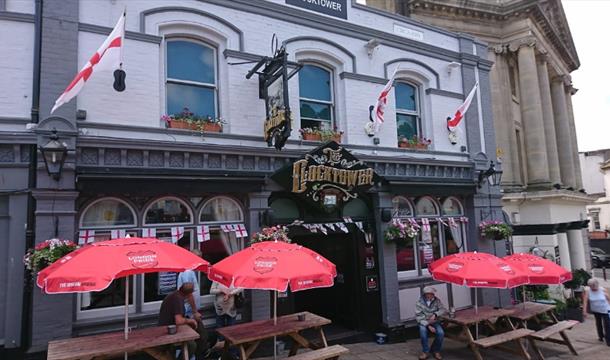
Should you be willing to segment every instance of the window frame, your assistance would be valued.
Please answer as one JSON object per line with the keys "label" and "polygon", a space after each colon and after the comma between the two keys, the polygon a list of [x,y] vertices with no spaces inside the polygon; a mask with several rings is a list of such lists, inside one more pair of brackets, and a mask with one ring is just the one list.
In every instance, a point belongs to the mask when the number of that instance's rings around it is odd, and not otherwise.
{"label": "window frame", "polygon": [[[155,198],[146,205],[142,214],[142,228],[162,228],[182,225],[186,226],[195,224],[195,220],[193,210],[189,205],[187,201],[175,196],[164,196],[159,198]],[[148,212],[154,204],[162,200],[166,200],[168,199],[176,200],[186,207],[189,212],[191,218],[191,222],[162,223],[146,223],[146,217]]]}
{"label": "window frame", "polygon": [[[334,92],[335,92],[334,83],[335,82],[334,75],[334,70],[329,66],[313,61],[301,61],[303,62],[298,62],[304,66],[311,66],[316,67],[328,72],[329,76],[330,97],[330,101],[302,97],[299,89],[299,103],[300,125],[300,129],[304,129],[303,125],[302,120],[312,121],[320,123],[327,121],[325,120],[309,118],[305,118],[300,112],[301,106],[301,101],[304,101],[321,104],[328,105],[330,106],[330,130],[334,130],[336,126],[335,105],[335,100],[336,100]],[[299,86],[300,88],[300,79],[299,77]]]}
{"label": "window frame", "polygon": [[[421,111],[422,106],[421,102],[420,87],[419,85],[407,79],[396,79],[393,85],[394,89],[396,120],[397,140],[399,135],[398,132],[398,116],[400,115],[415,116],[416,120],[416,135],[419,137],[423,136],[422,120]],[[398,103],[398,99],[396,95],[397,84],[404,84],[413,87],[415,95],[415,103],[416,109],[415,111],[401,108],[399,108]]]}
{"label": "window frame", "polygon": [[[198,211],[197,222],[198,224],[211,226],[216,227],[225,224],[232,224],[236,222],[240,222],[245,223],[245,219],[244,208],[240,202],[232,197],[224,195],[215,195],[203,201]],[[218,198],[228,200],[234,203],[240,211],[241,215],[241,220],[216,221],[202,221],[201,219],[202,213],[204,209],[208,203],[215,199],[220,199]]]}
{"label": "window frame", "polygon": [[[108,229],[126,229],[130,228],[137,227],[138,221],[138,217],[136,212],[132,206],[128,202],[117,197],[101,197],[103,198],[96,199],[88,204],[81,213],[78,223],[79,229],[85,230]],[[123,204],[129,209],[132,215],[133,220],[133,224],[123,225],[115,225],[93,226],[83,226],[83,221],[86,214],[91,208],[93,206],[98,203],[107,200],[113,200]]]}
{"label": "window frame", "polygon": [[[167,99],[168,95],[168,83],[179,85],[195,86],[201,88],[212,89],[214,94],[214,111],[216,119],[220,117],[219,108],[219,63],[217,46],[211,43],[198,38],[194,38],[186,36],[166,36],[164,40],[164,63],[165,67],[164,71],[165,113],[171,115],[168,112],[168,103]],[[209,48],[213,51],[214,75],[215,82],[214,84],[195,81],[169,78],[168,73],[169,69],[168,62],[168,44],[174,41],[181,41],[190,42],[205,47]]]}

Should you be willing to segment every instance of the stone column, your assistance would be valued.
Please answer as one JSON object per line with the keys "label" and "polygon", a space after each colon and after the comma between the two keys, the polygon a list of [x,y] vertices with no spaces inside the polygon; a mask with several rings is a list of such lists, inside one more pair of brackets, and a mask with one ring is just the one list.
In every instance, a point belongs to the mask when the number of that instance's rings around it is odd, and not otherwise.
{"label": "stone column", "polygon": [[586,269],[586,263],[584,241],[582,234],[581,228],[579,227],[574,229],[568,228],[567,234],[570,251],[570,257],[572,268],[573,270],[578,269]]}
{"label": "stone column", "polygon": [[572,270],[570,255],[570,251],[569,247],[567,234],[565,232],[561,232],[557,234],[558,245],[559,247],[560,265],[566,269]]}
{"label": "stone column", "polygon": [[557,184],[561,183],[560,169],[557,145],[552,103],[551,98],[550,85],[547,64],[547,54],[540,54],[538,57],[538,78],[539,82],[543,116],[544,127],[546,143],[546,147],[550,180],[552,184]]}
{"label": "stone column", "polygon": [[535,50],[534,46],[536,42],[534,38],[525,38],[512,43],[509,48],[513,51],[517,51],[519,72],[520,98],[522,121],[526,130],[524,133],[527,159],[528,182],[528,187],[539,188],[546,188],[550,186],[550,182],[543,116],[540,88],[538,80]]}
{"label": "stone column", "polygon": [[[263,192],[251,193],[248,196],[248,219],[249,233],[253,234],[260,231],[260,216],[262,212],[268,208],[268,200],[271,193],[267,191],[261,191]],[[265,320],[271,318],[271,299],[269,291],[251,291],[251,302],[252,320]]]}
{"label": "stone column", "polygon": [[502,167],[504,171],[502,179],[502,186],[509,189],[520,186],[519,175],[519,164],[514,122],[512,115],[512,96],[510,88],[509,71],[506,56],[506,46],[500,44],[489,47],[488,59],[494,62],[490,75],[492,102],[492,107],[497,147],[502,151],[498,155],[498,161],[501,157]]}
{"label": "stone column", "polygon": [[571,187],[575,186],[575,171],[573,157],[572,138],[564,87],[564,77],[557,77],[552,79],[551,88],[551,92],[557,139],[560,168],[562,184],[567,187]]}
{"label": "stone column", "polygon": [[578,151],[577,135],[575,126],[573,108],[571,99],[573,94],[575,94],[577,90],[571,86],[571,77],[570,80],[570,85],[566,87],[566,101],[568,112],[568,116],[570,124],[572,144],[572,152],[575,174],[575,190],[583,189],[583,182]]}

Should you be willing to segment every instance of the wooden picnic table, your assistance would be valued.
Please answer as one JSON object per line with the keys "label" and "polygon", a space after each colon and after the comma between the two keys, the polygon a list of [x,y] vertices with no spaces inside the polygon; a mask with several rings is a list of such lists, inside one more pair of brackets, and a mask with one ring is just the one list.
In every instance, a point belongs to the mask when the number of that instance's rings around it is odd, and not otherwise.
{"label": "wooden picnic table", "polygon": [[[540,358],[544,359],[542,352],[536,345],[534,340],[539,341],[551,342],[564,345],[568,347],[572,354],[579,355],[567,335],[565,331],[570,329],[575,326],[578,322],[569,320],[559,321],[554,313],[555,305],[532,302],[526,302],[513,306],[515,312],[509,316],[518,320],[523,328],[527,328],[527,322],[532,320],[541,325],[548,325],[530,336],[534,348]],[[540,317],[545,315],[550,319],[546,322]],[[562,338],[560,339],[550,337],[557,334]]]}
{"label": "wooden picnic table", "polygon": [[176,334],[167,334],[167,326],[161,326],[134,330],[129,333],[129,339],[125,340],[123,331],[97,335],[57,340],[49,342],[47,360],[94,360],[118,357],[125,353],[145,352],[157,360],[175,360],[175,350],[167,345],[178,344],[182,346],[184,359],[189,360],[187,341],[199,339],[199,334],[187,325],[177,326]]}
{"label": "wooden picnic table", "polygon": [[[482,360],[483,358],[480,352],[480,348],[486,348],[501,345],[510,342],[514,342],[518,345],[517,349],[504,347],[501,349],[514,352],[529,360],[531,358],[521,340],[527,337],[535,331],[524,329],[516,329],[509,316],[515,311],[511,309],[502,308],[496,309],[490,306],[480,306],[476,312],[475,309],[468,309],[457,311],[454,317],[446,315],[441,318],[441,320],[455,325],[461,328],[461,332],[456,339],[465,340],[473,352],[477,360]],[[492,335],[479,339],[475,339],[469,327],[478,324],[482,324],[488,327],[491,331]],[[511,329],[509,332],[497,333],[497,325],[500,320],[505,320]],[[446,336],[456,338],[450,333],[446,331]]]}
{"label": "wooden picnic table", "polygon": [[[249,359],[252,354],[263,340],[272,338],[275,336],[290,336],[294,341],[289,356],[294,356],[297,352],[299,348],[309,348],[313,350],[328,346],[322,327],[331,323],[330,320],[309,312],[302,312],[283,316],[277,318],[277,325],[274,325],[274,319],[257,321],[220,328],[216,331],[225,338],[225,344],[224,351],[226,356],[230,346],[236,346],[239,350],[241,360]],[[319,334],[322,346],[316,345],[305,338],[300,333],[307,329],[315,329]],[[298,315],[305,314],[305,320],[299,322]]]}

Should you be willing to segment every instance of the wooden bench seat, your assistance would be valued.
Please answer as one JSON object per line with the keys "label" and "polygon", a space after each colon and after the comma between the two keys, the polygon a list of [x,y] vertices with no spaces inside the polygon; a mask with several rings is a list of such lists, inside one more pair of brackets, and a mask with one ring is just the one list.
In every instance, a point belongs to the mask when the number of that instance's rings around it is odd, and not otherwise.
{"label": "wooden bench seat", "polygon": [[538,340],[547,340],[551,336],[559,333],[565,330],[571,329],[573,327],[578,323],[578,321],[572,320],[565,320],[540,330],[529,336]]}
{"label": "wooden bench seat", "polygon": [[511,341],[526,337],[534,333],[534,330],[525,329],[521,328],[507,332],[483,338],[473,342],[478,346],[485,348],[491,347]]}
{"label": "wooden bench seat", "polygon": [[329,347],[325,347],[320,349],[307,352],[290,357],[288,359],[295,360],[321,360],[334,359],[349,352],[348,348],[338,345],[334,345]]}

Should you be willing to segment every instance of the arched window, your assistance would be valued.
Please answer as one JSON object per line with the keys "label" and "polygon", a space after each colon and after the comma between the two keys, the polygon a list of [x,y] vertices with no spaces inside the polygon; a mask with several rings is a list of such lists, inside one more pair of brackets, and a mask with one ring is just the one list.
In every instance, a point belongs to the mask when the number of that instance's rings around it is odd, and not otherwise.
{"label": "arched window", "polygon": [[192,223],[192,214],[189,206],[183,201],[177,198],[169,197],[165,197],[157,200],[149,206],[145,212],[144,224],[148,225],[157,224],[173,224]]}
{"label": "arched window", "polygon": [[98,228],[121,227],[136,226],[135,214],[134,210],[125,202],[116,198],[102,198],[91,203],[83,212],[80,222],[80,227],[91,229]]}
{"label": "arched window", "polygon": [[398,218],[413,217],[413,209],[411,204],[409,200],[402,196],[395,196],[392,200],[392,218]]}
{"label": "arched window", "polygon": [[196,116],[216,118],[218,113],[217,108],[217,92],[216,49],[203,43],[185,39],[169,39],[166,45],[166,98],[167,104],[166,109],[168,114],[176,114],[182,112],[185,107]]}
{"label": "arched window", "polygon": [[323,130],[333,130],[333,110],[334,106],[332,81],[331,76],[331,71],[325,69],[319,66],[309,64],[305,64],[299,72],[299,88],[300,104],[301,128],[315,128]]}
{"label": "arched window", "polygon": [[228,222],[235,223],[244,221],[243,213],[240,205],[234,200],[228,197],[218,196],[219,197],[214,197],[205,202],[200,213],[200,222],[205,223],[215,223]]}
{"label": "arched window", "polygon": [[439,211],[435,201],[430,197],[426,197],[419,198],[416,202],[416,216],[420,217],[433,216],[439,216]]}
{"label": "arched window", "polygon": [[457,199],[453,197],[449,197],[443,201],[442,208],[442,214],[445,216],[459,216],[463,215],[463,212],[461,204],[458,199]]}
{"label": "arched window", "polygon": [[416,86],[403,82],[396,82],[395,85],[396,113],[397,131],[398,141],[404,138],[410,139],[421,136],[420,110],[418,89]]}

